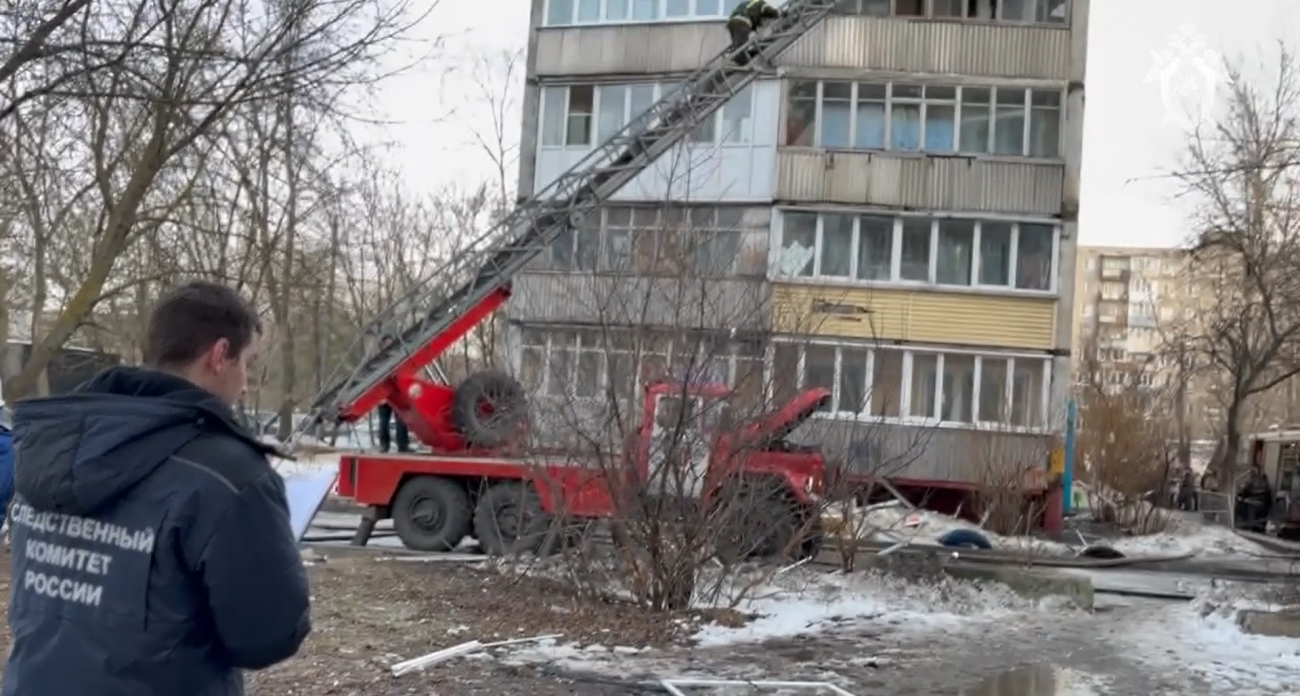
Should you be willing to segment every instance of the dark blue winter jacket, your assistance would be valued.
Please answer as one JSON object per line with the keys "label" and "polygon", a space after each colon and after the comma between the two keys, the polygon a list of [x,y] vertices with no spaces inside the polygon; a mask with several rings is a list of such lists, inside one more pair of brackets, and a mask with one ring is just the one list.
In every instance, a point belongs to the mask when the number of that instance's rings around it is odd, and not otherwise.
{"label": "dark blue winter jacket", "polygon": [[11,517],[13,566],[9,619],[13,642],[0,687],[0,696],[235,696],[243,693],[242,670],[264,668],[294,655],[310,630],[308,584],[289,521],[283,482],[266,461],[266,450],[234,422],[231,410],[207,392],[178,377],[143,369],[116,367],[103,372],[72,395],[19,402],[13,412],[17,492]]}

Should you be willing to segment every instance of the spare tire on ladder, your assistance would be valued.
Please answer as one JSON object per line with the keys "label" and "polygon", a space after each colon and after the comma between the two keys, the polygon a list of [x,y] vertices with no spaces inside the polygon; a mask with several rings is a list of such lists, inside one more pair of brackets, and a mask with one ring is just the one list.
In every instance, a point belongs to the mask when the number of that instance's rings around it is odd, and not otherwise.
{"label": "spare tire on ladder", "polygon": [[454,426],[472,447],[492,447],[504,444],[516,436],[527,417],[527,399],[522,385],[512,377],[502,372],[487,370],[471,375],[459,385],[453,397],[451,414]]}

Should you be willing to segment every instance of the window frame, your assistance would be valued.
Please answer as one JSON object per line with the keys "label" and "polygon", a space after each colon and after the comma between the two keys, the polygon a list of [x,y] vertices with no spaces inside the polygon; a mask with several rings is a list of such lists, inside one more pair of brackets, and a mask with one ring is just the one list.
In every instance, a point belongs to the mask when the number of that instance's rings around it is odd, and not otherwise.
{"label": "window frame", "polygon": [[[991,430],[1013,433],[1034,433],[1051,432],[1051,391],[1053,376],[1053,360],[1052,356],[1023,351],[986,351],[929,346],[883,346],[858,342],[827,340],[800,340],[778,337],[773,339],[766,361],[768,376],[765,380],[770,390],[775,390],[775,354],[778,349],[793,347],[798,350],[795,389],[807,388],[807,355],[809,347],[834,349],[835,356],[829,409],[815,412],[814,417],[829,420],[845,420],[945,428]],[[970,420],[942,420],[945,356],[973,357],[971,393],[966,397]],[[897,416],[877,416],[870,413],[878,355],[886,350],[902,354]],[[1041,368],[1037,414],[1032,414],[1031,425],[1013,425],[1016,365],[1025,363]],[[864,399],[865,407],[860,412],[840,408],[842,375],[845,351],[866,352]],[[1005,420],[990,420],[980,410],[984,360],[1006,361],[1002,399]],[[912,407],[915,360],[918,355],[936,356],[932,414],[926,416],[909,415]],[[767,399],[773,399],[773,391],[769,391]]]}
{"label": "window frame", "polygon": [[[864,13],[863,9],[871,0],[839,0],[832,12],[840,16],[867,17],[882,19],[902,18],[916,21],[920,20],[949,22],[1007,24],[1019,26],[1025,25],[1066,29],[1071,26],[1072,0],[1064,0],[1065,8],[1064,16],[1061,21],[1017,20],[1003,18],[1005,3],[998,3],[996,13],[990,17],[965,16],[965,10],[962,17],[940,16],[935,15],[935,0],[925,0],[922,15],[898,15],[898,0],[886,0],[890,7],[885,15]],[[1030,0],[1036,9],[1039,6],[1050,7],[1051,0]],[[854,5],[856,11],[844,12],[841,7],[850,3]]]}
{"label": "window frame", "polygon": [[[580,0],[559,0],[570,3],[568,21],[550,22],[552,6],[558,0],[546,0],[541,17],[540,28],[555,28],[609,26],[632,24],[664,24],[709,21],[719,21],[725,18],[730,10],[725,0],[688,0],[690,9],[686,15],[668,16],[667,12],[669,0],[652,0],[655,4],[654,16],[650,19],[633,17],[633,0],[597,0],[597,19],[593,21],[582,21],[578,20]],[[610,8],[614,6],[622,6],[624,10],[622,18],[610,19]],[[717,10],[701,15],[701,5],[715,5]]]}
{"label": "window frame", "polygon": [[[784,207],[778,209],[773,226],[773,238],[769,245],[769,277],[785,282],[800,282],[824,285],[881,285],[905,287],[932,287],[944,290],[1024,294],[1038,296],[1055,295],[1059,292],[1062,225],[1057,221],[993,215],[972,216],[940,213],[902,214],[892,211]],[[941,221],[960,221],[974,223],[969,284],[942,284],[937,281]],[[1046,289],[1019,288],[1021,270],[1020,257],[1021,226],[1050,227],[1052,235],[1050,251],[1049,281]],[[864,218],[893,218],[893,234],[890,244],[889,279],[871,280],[861,277],[862,220]],[[811,274],[786,273],[782,263],[785,250],[785,222],[791,213],[816,215]],[[984,225],[989,223],[1010,224],[1012,229],[1008,262],[1009,276],[1006,284],[988,284],[982,282],[982,236]],[[824,247],[826,215],[848,215],[854,218],[850,251],[848,276],[826,275],[821,272]],[[904,220],[930,220],[929,255],[926,281],[903,279],[903,236]]]}
{"label": "window frame", "polygon": [[[937,82],[894,80],[884,82],[868,80],[854,81],[827,79],[787,79],[782,88],[782,123],[780,147],[836,151],[885,152],[912,155],[968,156],[972,157],[1062,162],[1067,95],[1064,87],[1022,87],[987,84],[954,85]],[[998,94],[1002,91],[1022,91],[1024,103],[1021,107],[1022,122],[1019,154],[996,154]],[[850,84],[847,146],[823,146],[826,83]],[[984,150],[964,149],[961,136],[963,117],[964,94],[967,89],[989,91],[987,145]],[[788,130],[785,124],[794,96],[794,86],[798,83],[816,85],[812,145],[788,144]],[[861,97],[861,85],[885,85],[887,89],[884,103],[884,133],[881,147],[858,146],[859,108],[862,103],[879,104],[879,99]],[[1047,156],[1032,155],[1034,114],[1053,107],[1034,106],[1035,93],[1050,93],[1058,96],[1055,155]],[[919,149],[894,148],[893,114],[896,105],[918,105],[920,109]],[[953,112],[951,144],[947,149],[927,150],[930,106],[951,107]],[[917,98],[895,95],[896,86],[920,86],[924,96]],[[954,97],[929,97],[930,88],[954,89]]]}
{"label": "window frame", "polygon": [[[637,339],[636,330],[611,329],[555,328],[515,325],[517,348],[522,362],[527,351],[536,351],[540,358],[538,381],[535,386],[523,385],[538,398],[569,398],[592,401],[603,401],[612,387],[615,396],[640,400],[645,379],[643,360],[661,358],[664,366],[670,369],[676,362],[679,351],[697,367],[726,360],[725,385],[736,389],[746,360],[761,368],[761,374],[765,380],[767,346],[754,347],[745,341],[729,340],[724,332],[701,332],[683,339],[664,332],[642,335],[640,347],[619,345],[620,340],[632,342]],[[572,391],[578,369],[578,356],[583,353],[601,354],[594,394],[581,396]],[[551,358],[557,351],[572,353],[568,368],[570,385],[552,392]],[[632,357],[633,380],[630,384],[619,385],[611,384],[610,365],[615,357]],[[715,350],[721,344],[722,349],[706,354],[710,337]],[[683,345],[694,346],[694,352],[682,350]],[[630,387],[631,393],[620,393],[619,388]],[[557,346],[559,338],[567,339]]]}
{"label": "window frame", "polygon": [[[559,235],[540,257],[541,261],[528,268],[529,272],[592,276],[651,277],[729,279],[766,279],[768,248],[763,263],[756,265],[752,271],[744,271],[741,262],[747,250],[770,244],[770,224],[745,225],[744,216],[754,205],[694,205],[669,207],[641,204],[610,204],[592,213],[597,218],[595,225],[581,224]],[[707,219],[702,226],[691,226],[690,241],[703,243],[672,250],[672,256],[690,267],[688,271],[663,269],[662,244],[677,216],[693,222],[701,219],[701,212]],[[596,232],[595,268],[584,267],[579,261],[579,244],[583,233]],[[621,268],[611,263],[611,237],[623,233],[628,235],[626,262]],[[652,269],[648,270],[638,267],[647,243],[653,245]],[[569,264],[565,265],[556,260],[556,249],[567,245]],[[738,240],[733,253],[726,253],[730,243],[721,240],[728,237]],[[712,262],[719,258],[731,259],[726,268]],[[716,240],[725,248],[720,252],[715,251],[709,244]],[[730,224],[728,219],[736,211],[740,212],[736,224]],[[630,219],[626,224],[619,218],[626,210]]]}
{"label": "window frame", "polygon": [[[581,0],[546,0],[541,19],[540,28],[558,28],[625,25],[630,24],[664,24],[723,20],[731,9],[724,0],[688,0],[691,9],[686,15],[667,16],[668,0],[654,0],[655,9],[653,18],[633,18],[633,0],[597,0],[597,20],[584,22],[578,19]],[[855,12],[844,12],[839,9],[844,0],[831,11],[840,16],[867,17],[878,19],[905,19],[913,21],[931,21],[1000,24],[1068,29],[1071,25],[1071,0],[1065,0],[1065,11],[1062,21],[1015,20],[1002,17],[1005,5],[1000,2],[995,16],[986,18],[977,16],[967,17],[935,16],[934,0],[925,0],[922,15],[898,15],[897,0],[886,0],[890,7],[885,15],[863,13],[862,8],[873,0],[846,0],[854,4]],[[569,2],[568,21],[550,22],[552,6],[558,1]],[[623,6],[622,17],[611,19],[610,7]],[[714,5],[718,8],[702,15],[700,8],[702,4]],[[1036,9],[1039,5],[1050,7],[1051,0],[1032,0]]]}
{"label": "window frame", "polygon": [[[632,82],[543,84],[539,107],[537,138],[539,152],[566,151],[587,151],[598,147],[610,136],[621,130],[634,118],[640,115],[631,113],[636,87],[653,86],[653,95],[647,109],[667,95],[666,88],[678,86],[680,82],[667,80],[655,81],[642,80]],[[682,143],[688,146],[713,148],[753,148],[757,138],[755,130],[757,105],[754,84],[750,84],[731,98],[710,117],[710,122],[701,123]],[[576,88],[590,87],[593,91],[589,144],[567,144],[568,126],[571,115],[572,90]],[[549,113],[548,100],[552,90],[563,91],[564,113],[560,115],[560,133],[562,144],[547,144],[548,121],[553,115]],[[616,90],[620,91],[622,100],[620,122],[617,127],[607,132],[602,122],[606,106],[605,100]],[[733,106],[739,100],[748,101],[748,115],[742,115]],[[737,131],[728,129],[728,122],[738,120],[742,123],[738,139],[732,136]],[[705,128],[710,128],[710,139],[697,139],[698,133]]]}

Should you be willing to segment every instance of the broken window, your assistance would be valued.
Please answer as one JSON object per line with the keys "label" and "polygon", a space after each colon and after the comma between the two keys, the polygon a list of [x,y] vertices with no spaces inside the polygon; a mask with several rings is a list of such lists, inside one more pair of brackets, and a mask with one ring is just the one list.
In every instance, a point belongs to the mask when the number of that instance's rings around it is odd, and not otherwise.
{"label": "broken window", "polygon": [[777,264],[779,274],[786,276],[813,276],[816,248],[817,215],[813,213],[791,212],[784,216],[784,225],[782,233],[782,245],[781,256]]}

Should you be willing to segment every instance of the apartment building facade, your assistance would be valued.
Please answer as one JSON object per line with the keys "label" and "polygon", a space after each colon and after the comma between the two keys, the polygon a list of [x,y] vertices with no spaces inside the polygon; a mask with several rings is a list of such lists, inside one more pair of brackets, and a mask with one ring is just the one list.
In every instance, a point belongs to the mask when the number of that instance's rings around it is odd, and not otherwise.
{"label": "apartment building facade", "polygon": [[[630,390],[650,360],[665,366],[706,363],[709,376],[771,400],[810,384],[829,387],[834,397],[806,436],[866,467],[888,462],[896,478],[947,483],[971,482],[972,443],[996,445],[1007,453],[1037,451],[1060,427],[1069,385],[1088,0],[842,0],[834,14],[801,40],[765,75],[692,134],[690,142],[625,189],[597,220],[588,220],[516,280],[508,343],[518,374],[542,398],[598,400],[602,392]],[[724,46],[730,0],[534,0],[521,156],[521,191],[540,190],[591,148]]]}
{"label": "apartment building facade", "polygon": [[[1221,282],[1202,264],[1194,266],[1184,249],[1161,247],[1152,248],[1079,246],[1074,313],[1075,394],[1096,388],[1112,394],[1128,390],[1148,391],[1159,408],[1168,409],[1181,402],[1191,439],[1214,441],[1220,434],[1224,407],[1217,391],[1225,387],[1225,375],[1213,366],[1204,364],[1204,355],[1179,354],[1179,336],[1206,330],[1202,323],[1219,315],[1215,296]],[[1249,432],[1300,422],[1300,384],[1293,378],[1252,399],[1245,407],[1243,428]],[[1176,400],[1174,390],[1183,391]]]}

